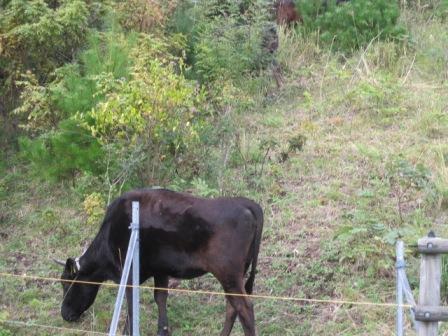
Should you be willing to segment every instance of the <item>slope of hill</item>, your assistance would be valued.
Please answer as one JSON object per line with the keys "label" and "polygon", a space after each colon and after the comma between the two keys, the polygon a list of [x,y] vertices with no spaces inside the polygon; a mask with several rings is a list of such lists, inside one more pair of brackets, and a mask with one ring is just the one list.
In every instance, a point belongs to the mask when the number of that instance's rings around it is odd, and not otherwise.
{"label": "slope of hill", "polygon": [[[394,333],[394,307],[345,304],[336,301],[384,303],[394,301],[394,241],[400,237],[409,245],[433,228],[439,236],[448,237],[448,53],[448,23],[426,10],[404,9],[400,19],[410,32],[411,42],[402,44],[374,40],[364,48],[348,56],[332,52],[319,45],[317,37],[281,28],[278,61],[283,66],[284,86],[277,90],[268,70],[261,77],[242,78],[244,90],[223,86],[223,97],[238,104],[228,104],[219,119],[223,140],[210,144],[209,160],[214,170],[198,173],[188,184],[181,177],[162,181],[173,189],[186,189],[200,195],[244,195],[261,202],[265,213],[265,227],[255,293],[270,296],[330,300],[335,303],[299,302],[271,299],[254,299],[259,335],[390,335]],[[0,166],[0,279],[0,335],[72,335],[70,331],[21,326],[1,321],[10,320],[106,333],[117,288],[103,286],[94,305],[77,325],[64,323],[59,313],[62,290],[57,280],[61,270],[50,259],[78,255],[96,233],[107,193],[94,194],[97,180],[82,176],[73,187],[71,180],[53,183],[36,180],[12,148],[10,157]],[[224,320],[225,303],[221,296],[178,293],[172,292],[169,299],[168,310],[173,335],[217,335]],[[152,334],[156,329],[156,309],[150,289],[142,289],[142,332]],[[221,291],[211,275],[193,280],[180,282],[179,288]],[[418,265],[415,253],[407,249],[410,283],[417,293]],[[36,280],[9,276],[4,273],[45,277],[51,280]],[[243,335],[238,322],[232,335]],[[448,282],[444,282],[443,293],[446,300]]]}

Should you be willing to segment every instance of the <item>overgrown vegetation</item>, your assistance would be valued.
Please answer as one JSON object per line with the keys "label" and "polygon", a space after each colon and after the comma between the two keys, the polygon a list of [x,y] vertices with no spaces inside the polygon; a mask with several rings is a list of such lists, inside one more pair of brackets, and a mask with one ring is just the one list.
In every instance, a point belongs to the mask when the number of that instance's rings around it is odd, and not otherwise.
{"label": "overgrown vegetation", "polygon": [[[448,196],[448,89],[446,0],[394,2],[354,0],[340,3],[316,1],[296,1],[305,23],[291,28],[278,28],[279,50],[274,54],[267,54],[262,41],[273,26],[271,9],[262,1],[80,1],[0,1],[0,145],[4,146],[0,163],[0,255],[0,272],[59,277],[60,270],[47,257],[77,256],[96,233],[107,203],[121,193],[135,187],[163,186],[204,196],[243,195],[261,202],[265,213],[265,227],[255,292],[270,295],[380,302],[394,302],[394,243],[399,237],[409,246],[431,229],[447,238]],[[285,303],[256,299],[257,326],[261,335],[390,335],[394,331],[394,310],[350,306]],[[72,327],[58,318],[61,289],[59,283],[35,282],[3,277],[0,282],[0,335],[54,334],[51,330],[36,330],[3,322],[7,320],[33,321],[39,324]],[[225,308],[222,298],[172,293],[168,307],[174,335],[212,335],[220,332]],[[93,331],[106,331],[110,318],[110,305],[116,293],[105,287],[77,328]],[[156,312],[150,291],[143,291],[142,331],[149,333],[155,330]],[[220,290],[210,276],[180,283],[185,288]],[[417,295],[417,259],[413,249],[407,250],[409,280]],[[284,86],[278,89],[270,71],[273,57],[283,70]],[[234,335],[243,334],[238,325]]]}
{"label": "overgrown vegetation", "polygon": [[406,30],[398,21],[400,13],[398,2],[385,0],[353,0],[337,4],[336,0],[324,1],[326,2],[318,1],[298,1],[298,7],[304,19],[304,30],[308,32],[311,31],[318,31],[320,41],[326,45],[337,50],[349,52],[368,45],[373,40],[403,40],[406,35]]}
{"label": "overgrown vegetation", "polygon": [[250,6],[243,8],[242,2],[200,1],[194,5],[186,6],[180,6],[173,18],[171,25],[173,30],[184,34],[187,38],[187,58],[192,66],[192,76],[199,78],[202,82],[234,80],[234,82],[240,80],[253,71],[259,70],[267,57],[263,52],[261,42],[269,20],[268,8],[264,2],[252,1]]}

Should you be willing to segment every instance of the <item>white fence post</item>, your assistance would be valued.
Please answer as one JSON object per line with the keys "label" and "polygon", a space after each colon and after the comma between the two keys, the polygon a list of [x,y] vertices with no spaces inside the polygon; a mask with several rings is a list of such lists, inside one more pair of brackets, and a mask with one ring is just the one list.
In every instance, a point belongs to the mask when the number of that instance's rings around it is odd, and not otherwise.
{"label": "white fence post", "polygon": [[[132,230],[129,243],[124,266],[122,271],[122,275],[116,301],[115,304],[113,316],[109,332],[109,336],[115,336],[117,332],[119,317],[127,284],[130,271],[131,263],[134,259],[134,253],[136,250],[136,246],[138,246],[139,224],[137,219],[137,224],[135,225],[134,219],[139,217],[139,209],[138,202],[133,202],[132,216],[133,214],[132,222],[130,227]],[[137,315],[136,320],[131,321],[133,324],[133,336],[139,335],[139,329],[134,327],[136,322],[138,327],[138,319],[139,317],[138,308],[134,311],[133,316]],[[133,289],[133,299],[139,298],[139,294],[135,294]],[[139,267],[135,266],[132,268],[137,272],[139,271]],[[138,291],[138,286],[133,288]],[[136,308],[135,303],[133,303],[133,308]],[[134,271],[133,273],[133,282],[134,280]],[[138,274],[136,278],[139,278]]]}
{"label": "white fence post", "polygon": [[400,274],[401,270],[405,267],[404,254],[404,246],[403,241],[398,240],[396,243],[396,272],[397,304],[396,327],[396,336],[404,336],[404,324],[403,303],[403,283]]}
{"label": "white fence post", "polygon": [[139,202],[132,202],[132,224],[131,226],[133,234],[135,232],[136,239],[133,257],[133,262],[132,266],[133,272],[132,280],[133,288],[132,292],[133,300],[133,318],[132,322],[133,328],[133,336],[139,336],[139,305],[140,297],[139,293],[140,277],[140,251],[139,224]]}

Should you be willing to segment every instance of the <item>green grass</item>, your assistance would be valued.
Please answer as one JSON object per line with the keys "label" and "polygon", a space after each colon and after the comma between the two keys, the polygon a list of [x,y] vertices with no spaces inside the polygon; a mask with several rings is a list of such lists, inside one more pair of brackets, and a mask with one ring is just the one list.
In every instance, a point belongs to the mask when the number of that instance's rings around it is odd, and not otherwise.
{"label": "green grass", "polygon": [[[252,82],[246,86],[253,97],[244,112],[236,108],[231,115],[239,137],[230,141],[228,161],[223,160],[220,176],[204,177],[196,181],[196,192],[215,192],[215,185],[225,195],[245,194],[261,203],[265,213],[265,228],[255,293],[268,295],[357,301],[394,302],[394,248],[391,243],[399,234],[408,246],[433,228],[439,236],[448,237],[448,175],[447,62],[440,61],[448,36],[448,23],[434,19],[423,21],[419,14],[407,10],[403,15],[414,39],[413,47],[399,47],[385,43],[376,43],[346,59],[318,47],[315,41],[288,31],[281,31],[279,58],[285,69],[285,86],[277,92],[272,80],[267,95]],[[69,185],[49,185],[32,180],[19,162],[7,162],[0,183],[0,271],[59,278],[60,269],[50,261],[51,257],[63,258],[80,254],[84,244],[95,236],[98,226],[87,223],[87,216],[83,210],[84,195]],[[259,335],[390,335],[394,333],[394,308],[333,304],[308,304],[255,299],[255,308]],[[0,321],[10,319],[84,330],[107,331],[116,290],[104,287],[93,306],[78,324],[64,323],[59,313],[62,290],[57,282],[34,281],[2,277],[0,281]],[[225,306],[223,297],[171,293],[169,300],[169,316],[173,335],[217,335],[223,325]],[[412,168],[421,163],[429,172],[429,182],[424,188],[404,187],[408,180],[398,181],[390,164],[401,158]],[[156,307],[149,291],[143,290],[142,333],[154,334],[156,329]],[[14,326],[0,323],[0,335],[54,335],[52,331]],[[193,289],[221,290],[211,275],[199,279],[182,282],[180,286]],[[409,249],[405,255],[409,263],[409,279],[414,289],[418,286],[418,259]],[[299,134],[307,138],[302,149],[290,152],[285,160],[279,160],[288,148],[289,140]],[[259,145],[268,139],[276,142],[263,162],[265,151]],[[225,158],[225,147],[214,149],[214,158]],[[233,335],[243,335],[238,321]],[[411,326],[407,322],[407,332],[412,335]],[[263,256],[288,257],[268,259]]]}

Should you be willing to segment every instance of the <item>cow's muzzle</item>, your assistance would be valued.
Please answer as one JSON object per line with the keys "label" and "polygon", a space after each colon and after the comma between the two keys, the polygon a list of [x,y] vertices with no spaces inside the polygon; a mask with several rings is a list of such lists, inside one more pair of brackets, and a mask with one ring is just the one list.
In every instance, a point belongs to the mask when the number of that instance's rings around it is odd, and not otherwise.
{"label": "cow's muzzle", "polygon": [[75,322],[79,320],[81,316],[81,314],[76,313],[76,312],[65,309],[62,309],[61,312],[61,314],[64,320],[68,322]]}

